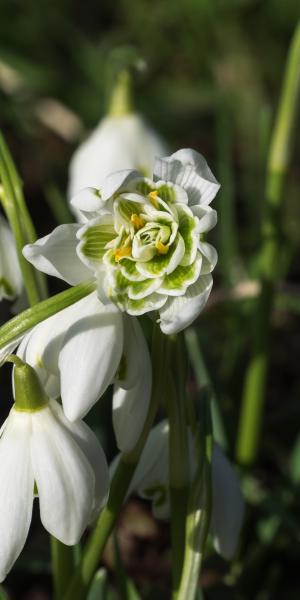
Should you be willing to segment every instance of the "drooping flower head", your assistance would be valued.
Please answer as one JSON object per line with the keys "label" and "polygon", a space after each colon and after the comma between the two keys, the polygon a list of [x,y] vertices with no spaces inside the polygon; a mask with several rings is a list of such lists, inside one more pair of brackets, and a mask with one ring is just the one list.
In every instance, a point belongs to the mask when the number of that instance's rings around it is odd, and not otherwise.
{"label": "drooping flower head", "polygon": [[167,158],[156,159],[153,178],[149,179],[134,171],[120,171],[107,177],[100,189],[90,188],[79,193],[71,202],[81,213],[86,222],[82,227],[77,225],[61,226],[51,234],[24,249],[24,256],[39,269],[63,278],[72,283],[94,275],[98,283],[98,296],[103,303],[111,302],[130,315],[139,315],[158,310],[160,315],[160,325],[163,332],[170,335],[188,326],[198,315],[207,301],[212,285],[211,273],[217,261],[216,250],[202,238],[217,223],[216,211],[208,207],[220,187],[203,157],[193,150],[181,150]]}
{"label": "drooping flower head", "polygon": [[38,495],[41,520],[45,528],[54,536],[65,544],[70,545],[77,543],[88,524],[102,508],[108,496],[108,469],[104,453],[95,435],[82,420],[71,424],[66,418],[60,405],[55,400],[49,401],[33,369],[28,365],[16,358],[15,377],[15,403],[1,429],[0,438],[0,534],[1,538],[0,553],[0,582],[3,580],[23,548],[28,534],[32,515],[34,496]]}

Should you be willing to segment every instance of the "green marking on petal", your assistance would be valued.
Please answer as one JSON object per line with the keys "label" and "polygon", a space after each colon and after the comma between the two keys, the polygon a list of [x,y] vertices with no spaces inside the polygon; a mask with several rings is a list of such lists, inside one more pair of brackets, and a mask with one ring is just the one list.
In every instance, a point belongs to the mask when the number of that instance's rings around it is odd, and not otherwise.
{"label": "green marking on petal", "polygon": [[163,281],[159,278],[153,278],[149,279],[144,279],[143,281],[132,283],[128,290],[128,295],[130,299],[137,300],[144,298],[148,296],[157,290],[160,286]]}
{"label": "green marking on petal", "polygon": [[135,215],[139,215],[142,209],[143,205],[144,204],[120,198],[119,198],[114,202],[115,224],[117,231],[120,227],[124,226],[127,231],[131,230],[133,227],[131,220],[131,216],[135,214]]}
{"label": "green marking on petal", "polygon": [[138,180],[134,186],[135,190],[145,196],[146,196],[152,191],[155,189],[155,185],[150,183],[150,181],[144,180]]}
{"label": "green marking on petal", "polygon": [[116,235],[114,228],[112,224],[97,224],[99,225],[94,225],[86,229],[82,236],[79,248],[80,252],[84,257],[89,259],[93,262],[100,262],[106,251],[106,246]]}
{"label": "green marking on petal", "polygon": [[137,269],[134,260],[133,260],[125,258],[120,262],[120,268],[121,272],[128,280],[137,282],[141,281],[145,278],[144,277]]}
{"label": "green marking on petal", "polygon": [[155,292],[151,294],[151,295],[141,299],[136,300],[128,299],[127,304],[127,313],[133,316],[137,316],[151,311],[160,309],[165,304],[167,300],[167,296],[163,296]]}
{"label": "green marking on petal", "polygon": [[197,251],[197,247],[199,239],[197,232],[197,222],[188,206],[182,205],[176,205],[177,210],[179,219],[179,227],[178,229],[184,241],[185,247],[185,252],[181,264],[183,266],[187,266],[193,263],[195,259]]}
{"label": "green marking on petal", "polygon": [[179,265],[171,274],[165,276],[162,284],[158,292],[159,293],[175,296],[179,295],[183,295],[186,291],[189,285],[193,284],[198,278],[200,273],[201,268],[202,260],[200,253],[198,251],[196,260],[191,265],[187,266],[183,266]]}
{"label": "green marking on petal", "polygon": [[182,237],[178,233],[173,243],[165,254],[159,253],[159,249],[157,255],[147,262],[137,262],[136,265],[139,272],[150,278],[154,277],[158,277],[171,272],[176,268],[181,261],[183,257],[184,253],[184,243]]}
{"label": "green marking on petal", "polygon": [[166,183],[157,187],[158,196],[164,201],[169,204],[176,202],[177,197],[176,192],[173,185],[171,184]]}

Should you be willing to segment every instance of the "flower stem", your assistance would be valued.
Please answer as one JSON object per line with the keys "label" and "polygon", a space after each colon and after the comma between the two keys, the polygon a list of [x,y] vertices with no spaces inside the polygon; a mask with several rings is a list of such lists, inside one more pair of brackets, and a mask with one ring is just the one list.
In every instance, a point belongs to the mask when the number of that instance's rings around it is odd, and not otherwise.
{"label": "flower stem", "polygon": [[0,132],[0,176],[2,187],[0,198],[14,235],[18,258],[29,303],[31,306],[37,303],[46,296],[46,288],[44,275],[35,270],[31,264],[23,257],[22,251],[25,244],[35,241],[37,236],[25,202],[19,177],[12,158],[4,139]]}
{"label": "flower stem", "polygon": [[53,596],[55,600],[61,600],[66,590],[74,570],[74,548],[70,546],[67,546],[52,536],[50,536],[53,580],[54,594]]}
{"label": "flower stem", "polygon": [[300,86],[300,22],[296,29],[291,45],[288,57],[280,101],[270,146],[266,184],[266,210],[262,228],[263,240],[260,255],[261,274],[260,275],[261,291],[255,307],[253,328],[254,332],[252,354],[246,373],[242,401],[236,453],[237,459],[240,463],[247,464],[253,463],[257,456],[261,431],[269,355],[270,325],[271,314],[273,305],[275,284],[278,277],[278,265],[280,261],[281,229],[280,225],[281,221],[280,214],[283,186],[292,148],[292,136],[296,115]]}
{"label": "flower stem", "polygon": [[182,571],[184,559],[185,539],[185,529],[189,484],[188,434],[185,401],[185,388],[187,377],[187,369],[186,358],[183,351],[181,335],[171,341],[169,355],[169,378],[167,407],[170,431],[169,440],[169,479],[171,510],[172,570],[172,582],[173,598],[176,598]]}
{"label": "flower stem", "polygon": [[198,459],[196,469],[189,489],[188,506],[186,524],[185,547],[183,569],[176,600],[193,600],[197,597],[199,578],[211,516],[212,497],[211,486],[211,465],[213,441],[209,400],[204,396],[200,402],[197,410],[191,398],[188,398],[188,410],[194,448]]}
{"label": "flower stem", "polygon": [[94,291],[95,287],[95,281],[83,283],[66,290],[47,299],[24,311],[11,319],[0,328],[0,350],[21,336],[38,323],[76,302]]}
{"label": "flower stem", "polygon": [[128,69],[123,69],[118,73],[116,81],[114,86],[112,92],[109,105],[109,109],[108,114],[113,117],[122,117],[129,114],[133,111],[132,84],[132,77]]}
{"label": "flower stem", "polygon": [[109,536],[113,529],[127,493],[128,488],[155,417],[163,389],[164,382],[166,349],[167,339],[160,331],[158,326],[154,326],[152,360],[153,375],[151,400],[146,420],[140,437],[134,449],[129,453],[121,455],[119,463],[112,480],[107,504],[100,515],[98,521],[83,553],[82,559],[72,579],[64,600],[84,600],[98,566],[100,558]]}

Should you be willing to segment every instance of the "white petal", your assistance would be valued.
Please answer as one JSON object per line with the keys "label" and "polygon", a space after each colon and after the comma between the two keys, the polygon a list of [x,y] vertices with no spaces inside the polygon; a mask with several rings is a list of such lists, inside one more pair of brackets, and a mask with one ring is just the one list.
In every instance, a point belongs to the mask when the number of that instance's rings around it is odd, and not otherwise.
{"label": "white petal", "polygon": [[33,470],[39,496],[41,521],[46,529],[59,540],[68,545],[73,545],[78,542],[90,519],[93,504],[95,481],[93,470],[84,454],[69,432],[56,418],[49,406],[32,414],[32,425],[33,429],[31,445]]}
{"label": "white petal", "polygon": [[201,275],[195,284],[189,286],[184,296],[173,297],[168,299],[164,305],[160,310],[160,325],[162,332],[169,335],[175,333],[177,333],[190,325],[204,308],[211,290],[213,282],[212,277],[209,275]]}
{"label": "white petal", "polygon": [[76,193],[71,200],[71,206],[75,209],[82,211],[84,213],[97,213],[97,211],[103,208],[104,203],[100,197],[99,192],[96,188],[90,187],[85,187],[85,188]]}
{"label": "white petal", "polygon": [[189,205],[200,204],[204,206],[208,205],[213,199],[219,190],[220,186],[208,166],[206,161],[202,155],[190,149],[182,149],[173,154],[169,157],[156,159],[154,170],[155,180],[163,179],[177,184],[182,187],[187,191],[189,199]]}
{"label": "white petal", "polygon": [[73,224],[58,226],[53,232],[46,236],[37,240],[34,244],[30,244],[24,247],[23,254],[28,261],[41,271],[48,274],[62,279],[71,285],[75,285],[92,278],[92,273],[80,260],[77,255],[76,250],[78,242],[76,234],[81,225]]}
{"label": "white petal", "polygon": [[2,581],[13,565],[23,548],[27,537],[32,514],[34,478],[31,466],[30,451],[31,416],[23,413],[19,413],[12,409],[6,423],[0,442],[0,509],[0,581]]}
{"label": "white petal", "polygon": [[130,492],[136,491],[143,497],[152,499],[152,505],[153,513],[156,518],[168,518],[170,509],[168,492],[169,452],[169,445],[168,441],[169,435],[169,428],[168,421],[162,421],[151,430],[137,467],[130,485]]}
{"label": "white petal", "polygon": [[60,385],[57,368],[57,374],[50,373],[44,364],[42,358],[45,346],[50,341],[49,338],[53,333],[51,327],[46,320],[25,335],[18,349],[17,354],[20,358],[33,367],[38,375],[46,394],[50,398],[57,398],[60,394]]}
{"label": "white petal", "polygon": [[149,175],[152,173],[155,156],[164,156],[168,151],[166,145],[153,129],[149,127],[139,115],[132,113],[121,117],[104,117],[91,135],[79,148],[73,156],[70,167],[69,197],[73,196],[82,189],[88,186],[100,188],[106,176],[111,173],[125,169],[141,169]]}
{"label": "white petal", "polygon": [[26,360],[35,368],[40,376],[43,384],[50,374],[59,376],[59,369],[58,365],[59,355],[64,338],[69,328],[81,318],[90,314],[91,304],[94,306],[96,295],[95,291],[77,302],[45,320],[32,329],[25,337],[19,349],[20,356],[26,356]]}
{"label": "white petal", "polygon": [[216,265],[217,264],[218,256],[216,249],[210,244],[205,242],[199,242],[198,247],[203,257],[201,272],[202,275],[212,272]]}
{"label": "white petal", "polygon": [[144,425],[150,402],[152,382],[152,370],[151,361],[147,345],[141,328],[136,318],[127,318],[124,320],[125,328],[124,334],[125,344],[124,348],[125,366],[126,375],[124,379],[117,381],[114,387],[113,402],[113,422],[116,438],[118,448],[124,452],[130,452],[138,441]]}
{"label": "white petal", "polygon": [[65,414],[72,421],[85,416],[90,409],[104,392],[113,379],[119,364],[123,347],[123,333],[122,314],[113,304],[102,305],[98,299],[95,292],[89,296],[89,303],[85,307],[85,312],[69,328],[63,342],[59,357],[59,366],[61,377],[61,395]]}
{"label": "white petal", "polygon": [[194,215],[198,217],[199,221],[197,229],[198,234],[210,231],[217,223],[217,211],[208,206],[195,205],[190,208]]}
{"label": "white petal", "polygon": [[73,423],[66,418],[61,407],[56,401],[51,401],[51,409],[55,414],[57,418],[68,430],[88,460],[94,472],[95,480],[95,486],[94,499],[91,518],[97,515],[107,501],[109,484],[109,472],[105,454],[94,432],[81,420]]}
{"label": "white petal", "polygon": [[[15,241],[9,226],[5,219],[0,215],[0,301],[4,298],[11,299],[20,294],[23,286],[22,276],[17,256]],[[6,286],[8,285],[10,289]]]}
{"label": "white petal", "polygon": [[107,200],[112,197],[115,193],[126,189],[133,181],[141,179],[141,175],[137,171],[130,169],[118,171],[107,176],[104,180],[101,187],[101,196],[103,200]]}
{"label": "white petal", "polygon": [[216,550],[227,559],[231,559],[235,552],[244,515],[244,503],[239,486],[238,479],[233,468],[221,449],[216,443],[214,446],[212,460],[212,481],[213,503],[211,525],[211,533],[213,537]]}

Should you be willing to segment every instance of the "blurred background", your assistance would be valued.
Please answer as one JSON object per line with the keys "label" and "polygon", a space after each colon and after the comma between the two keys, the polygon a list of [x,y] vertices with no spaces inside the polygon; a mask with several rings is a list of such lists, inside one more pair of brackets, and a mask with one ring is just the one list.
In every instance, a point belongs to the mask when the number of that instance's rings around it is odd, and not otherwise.
{"label": "blurred background", "polygon": [[[0,26],[0,124],[24,183],[25,196],[39,235],[47,234],[60,219],[71,220],[66,199],[69,160],[75,149],[105,114],[117,67],[130,54],[146,64],[135,73],[135,107],[167,141],[172,150],[189,146],[203,153],[222,187],[213,205],[219,213],[219,224],[208,237],[220,253],[210,302],[193,329],[190,347],[192,361],[198,364],[188,383],[192,394],[201,379],[206,383],[217,408],[218,433],[234,461],[244,376],[251,351],[252,319],[258,292],[257,282],[268,148],[291,38],[300,15],[299,0],[152,0],[78,1],[2,0]],[[229,565],[209,549],[201,576],[204,599],[297,600],[300,596],[299,564],[300,560],[300,395],[299,358],[300,352],[299,173],[299,119],[294,132],[294,148],[284,187],[281,223],[280,275],[271,317],[272,338],[262,433],[257,460],[251,468],[239,466],[243,491],[247,502],[246,519],[236,560]],[[170,558],[168,525],[154,522],[147,504],[134,498],[125,509],[117,528],[121,558],[142,599],[169,598]],[[4,586],[9,598],[41,600],[51,597],[48,539],[37,518],[25,550]],[[109,397],[89,418],[99,424],[99,434],[110,457],[115,451],[110,432]],[[103,562],[108,571],[105,594],[94,598],[120,597],[113,542],[106,550]],[[9,367],[4,367],[0,393],[2,403],[9,394]],[[1,302],[1,322],[9,318],[10,304]],[[61,283],[50,281],[51,293],[62,290]]]}

